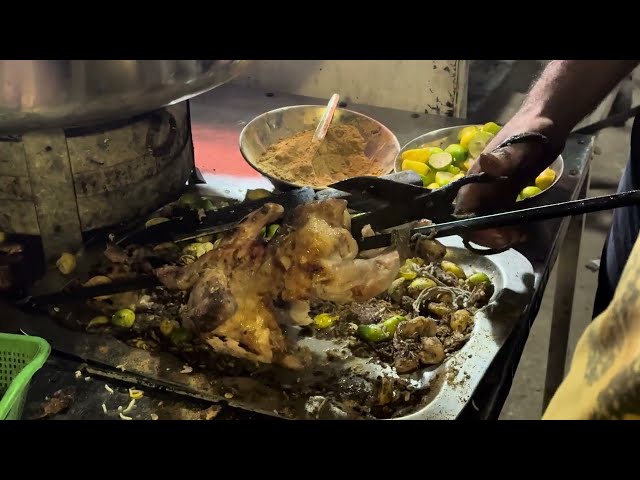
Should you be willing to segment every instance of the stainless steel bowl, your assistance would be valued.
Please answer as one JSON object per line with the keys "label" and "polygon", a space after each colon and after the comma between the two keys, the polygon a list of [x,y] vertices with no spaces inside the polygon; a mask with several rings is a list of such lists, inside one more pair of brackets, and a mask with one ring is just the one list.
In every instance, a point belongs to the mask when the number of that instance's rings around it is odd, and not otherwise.
{"label": "stainless steel bowl", "polygon": [[[302,187],[308,185],[302,180],[298,183],[289,182],[265,172],[260,168],[258,161],[269,147],[283,139],[316,127],[325,109],[325,106],[309,105],[300,105],[281,108],[267,112],[255,118],[245,126],[240,135],[240,150],[246,161],[255,169],[267,177],[278,187]],[[386,127],[379,122],[365,115],[345,109],[336,109],[331,126],[354,122],[361,132],[366,141],[365,154],[369,160],[370,170],[369,175],[386,175],[393,170],[395,158],[400,150],[400,145],[395,135]],[[379,130],[376,135],[367,135],[366,131]]]}
{"label": "stainless steel bowl", "polygon": [[[461,126],[449,127],[433,131],[420,136],[412,140],[403,147],[396,157],[394,168],[395,172],[402,172],[402,153],[409,150],[426,146],[431,146],[444,148],[450,144],[458,142],[458,134],[464,128],[470,126],[475,126],[479,127],[482,125],[459,125]],[[564,162],[562,156],[560,156],[549,166],[556,174],[554,181],[550,187],[539,194],[522,201],[525,202],[532,198],[538,197],[553,187],[559,180],[562,175],[564,168]]]}
{"label": "stainless steel bowl", "polygon": [[20,133],[33,129],[76,127],[128,118],[186,100],[211,89],[235,77],[246,65],[248,61],[234,60],[0,60],[0,133]]}

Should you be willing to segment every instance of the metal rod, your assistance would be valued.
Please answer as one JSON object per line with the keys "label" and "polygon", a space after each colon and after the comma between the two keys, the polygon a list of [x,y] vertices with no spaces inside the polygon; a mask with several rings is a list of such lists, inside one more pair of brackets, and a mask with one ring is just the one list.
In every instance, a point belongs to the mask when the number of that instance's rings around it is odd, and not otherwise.
{"label": "metal rod", "polygon": [[17,305],[47,305],[59,303],[66,303],[89,298],[145,289],[161,285],[159,281],[155,276],[143,276],[132,279],[123,280],[109,284],[93,286],[94,287],[79,287],[59,292],[31,297],[27,297],[18,301]]}
{"label": "metal rod", "polygon": [[622,112],[612,115],[604,119],[572,131],[571,134],[592,135],[605,128],[611,127],[617,124],[635,116],[640,112],[640,105],[639,105]]}
{"label": "metal rod", "polygon": [[[550,331],[547,363],[542,408],[543,415],[553,396],[564,379],[565,368],[576,286],[576,281],[582,235],[584,230],[585,216],[581,215],[571,218],[559,255]],[[589,187],[589,172],[587,172],[585,180],[580,190],[579,196],[583,199],[586,195]]]}

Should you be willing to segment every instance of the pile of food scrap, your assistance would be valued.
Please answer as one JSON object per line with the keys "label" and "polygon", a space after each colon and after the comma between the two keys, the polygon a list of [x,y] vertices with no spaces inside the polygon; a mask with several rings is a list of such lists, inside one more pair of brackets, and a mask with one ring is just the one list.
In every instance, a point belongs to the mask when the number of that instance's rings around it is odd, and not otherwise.
{"label": "pile of food scrap", "polygon": [[[133,347],[149,351],[169,351],[180,355],[191,363],[205,365],[201,358],[210,359],[209,349],[199,341],[191,330],[182,327],[181,312],[188,299],[186,292],[172,291],[165,288],[152,288],[121,293],[89,299],[85,302],[51,307],[50,314],[67,328],[84,330],[89,333],[114,335]],[[85,287],[97,286],[119,281],[135,279],[143,275],[153,274],[154,268],[165,265],[189,265],[207,252],[217,247],[222,239],[221,235],[200,236],[192,241],[176,243],[168,242],[142,246],[132,244],[124,249],[108,243],[100,262],[90,269],[88,278],[76,283]],[[203,197],[192,192],[184,195],[176,202],[171,203],[159,210],[144,224],[147,228],[179,217],[191,209],[201,215],[230,205],[232,201],[225,199]],[[62,274],[69,275],[76,271],[76,256],[68,252],[62,254],[55,264]]]}
{"label": "pile of food scrap", "polygon": [[392,364],[398,374],[412,373],[422,366],[429,366],[441,364],[448,355],[460,349],[469,338],[473,329],[473,317],[479,308],[487,304],[493,293],[493,287],[487,273],[477,272],[467,276],[461,267],[445,259],[446,248],[434,240],[423,240],[421,244],[423,255],[407,259],[387,292],[366,302],[339,305],[328,302],[319,302],[313,305],[315,334],[322,337],[349,338],[351,350],[358,356],[372,356]]}
{"label": "pile of food scrap", "polygon": [[[380,133],[377,126],[372,127],[363,122],[331,125],[324,140],[317,150],[311,145],[315,129],[310,129],[289,137],[282,139],[267,149],[257,163],[258,167],[268,175],[295,184],[303,184],[319,188],[347,178],[364,175],[377,175],[387,173],[377,169],[376,165],[367,156],[365,152],[368,142]],[[314,165],[322,165],[322,170],[314,169]]]}

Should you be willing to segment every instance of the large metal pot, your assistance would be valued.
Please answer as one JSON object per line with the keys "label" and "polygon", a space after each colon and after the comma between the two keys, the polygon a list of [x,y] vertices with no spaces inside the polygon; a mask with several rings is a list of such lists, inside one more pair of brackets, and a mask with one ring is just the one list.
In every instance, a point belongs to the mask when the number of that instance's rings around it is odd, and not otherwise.
{"label": "large metal pot", "polygon": [[82,233],[112,225],[144,215],[179,195],[193,170],[194,163],[188,102],[180,103],[122,121],[102,126],[28,132],[15,139],[0,139],[0,230],[9,234],[40,235],[47,259],[56,258],[63,251],[76,251],[82,243]]}
{"label": "large metal pot", "polygon": [[246,65],[247,61],[235,60],[0,60],[0,134],[15,134],[38,129],[78,127],[127,118],[161,108],[185,100],[209,90],[235,77]]}

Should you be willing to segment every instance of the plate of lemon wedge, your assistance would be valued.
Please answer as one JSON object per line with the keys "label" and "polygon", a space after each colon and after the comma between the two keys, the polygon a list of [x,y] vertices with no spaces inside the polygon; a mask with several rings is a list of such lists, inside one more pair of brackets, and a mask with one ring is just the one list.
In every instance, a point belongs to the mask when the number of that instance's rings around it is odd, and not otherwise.
{"label": "plate of lemon wedge", "polygon": [[[464,125],[440,129],[422,135],[407,143],[400,151],[395,162],[395,172],[411,170],[421,175],[424,188],[434,190],[440,188],[464,176],[488,144],[501,129],[501,126],[492,121],[482,125]],[[539,173],[533,184],[526,187],[518,194],[517,201],[523,201],[538,196],[553,187],[562,175],[564,166],[563,158],[559,156],[550,166]]]}

